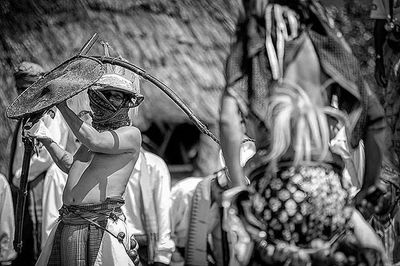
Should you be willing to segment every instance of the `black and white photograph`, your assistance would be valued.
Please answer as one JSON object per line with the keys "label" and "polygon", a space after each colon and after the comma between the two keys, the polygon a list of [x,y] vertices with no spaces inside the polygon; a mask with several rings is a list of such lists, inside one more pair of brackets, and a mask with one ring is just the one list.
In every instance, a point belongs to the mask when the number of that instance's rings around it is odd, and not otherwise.
{"label": "black and white photograph", "polygon": [[367,266],[400,266],[400,0],[70,0],[0,0],[0,266]]}

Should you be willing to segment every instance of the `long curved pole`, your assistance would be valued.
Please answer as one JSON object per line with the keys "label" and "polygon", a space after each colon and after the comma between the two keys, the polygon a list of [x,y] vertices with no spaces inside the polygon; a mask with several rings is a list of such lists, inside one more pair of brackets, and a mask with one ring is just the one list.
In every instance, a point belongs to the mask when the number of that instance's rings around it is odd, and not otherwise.
{"label": "long curved pole", "polygon": [[218,144],[220,144],[219,139],[195,116],[190,108],[186,104],[182,99],[180,99],[178,95],[164,83],[153,76],[149,74],[144,70],[129,62],[121,60],[121,59],[104,56],[86,56],[91,57],[96,59],[102,62],[102,63],[106,63],[120,66],[125,68],[131,71],[152,83],[159,88],[171,99],[179,106],[198,128],[201,132],[207,135],[212,139]]}

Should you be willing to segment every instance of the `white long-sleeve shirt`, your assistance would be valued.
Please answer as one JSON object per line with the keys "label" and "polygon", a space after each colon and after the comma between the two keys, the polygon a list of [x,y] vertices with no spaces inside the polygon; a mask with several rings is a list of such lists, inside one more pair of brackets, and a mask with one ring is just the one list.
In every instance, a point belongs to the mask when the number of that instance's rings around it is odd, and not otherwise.
{"label": "white long-sleeve shirt", "polygon": [[[68,134],[69,130],[66,124],[59,111],[55,109],[55,115],[53,119],[46,115],[42,120],[44,125],[47,129],[53,141],[57,143],[61,148],[65,149],[67,145]],[[37,176],[45,171],[54,163],[50,155],[44,147],[40,147],[39,154],[35,154],[31,157],[29,170],[28,181],[34,180]],[[14,156],[13,171],[14,178],[20,179],[24,149],[24,145],[22,141],[22,128],[19,128],[19,133],[17,137],[17,144]],[[14,181],[14,184],[19,183]]]}
{"label": "white long-sleeve shirt", "polygon": [[12,200],[10,188],[8,183],[5,177],[0,173],[0,265],[11,265],[11,261],[16,257],[16,253],[13,248],[14,232],[15,228],[14,219],[14,213]]}
{"label": "white long-sleeve shirt", "polygon": [[47,170],[44,180],[43,188],[42,203],[42,211],[43,209],[42,218],[42,227],[41,244],[41,248],[43,249],[49,236],[59,217],[59,213],[58,210],[63,206],[62,197],[63,191],[65,187],[67,179],[67,174],[62,171],[54,162]]}
{"label": "white long-sleeve shirt", "polygon": [[151,187],[155,204],[157,219],[159,238],[158,242],[156,244],[154,261],[169,264],[175,247],[174,243],[171,239],[170,220],[170,174],[166,164],[163,159],[156,155],[146,151],[144,153],[140,153],[138,160],[128,182],[124,197],[125,199],[125,205],[123,206],[123,210],[126,216],[126,222],[130,234],[141,235],[146,234],[144,225],[141,218],[142,212],[147,211],[142,209],[142,204],[140,184],[139,181],[141,177],[141,162],[143,154],[144,154],[147,164]]}

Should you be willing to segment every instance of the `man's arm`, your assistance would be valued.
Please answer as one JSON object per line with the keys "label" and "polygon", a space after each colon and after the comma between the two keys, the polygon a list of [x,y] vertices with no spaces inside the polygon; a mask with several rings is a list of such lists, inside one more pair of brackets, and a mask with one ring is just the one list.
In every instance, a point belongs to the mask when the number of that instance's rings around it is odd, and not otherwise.
{"label": "man's arm", "polygon": [[[50,167],[53,162],[48,152],[47,152],[43,147],[39,149],[39,153],[37,154],[33,154],[32,158],[31,156],[29,171],[28,176],[28,181],[32,181],[33,180]],[[19,179],[22,171],[22,168],[21,168],[17,170],[15,177],[17,179]]]}
{"label": "man's arm", "polygon": [[60,169],[66,173],[68,173],[71,166],[73,162],[73,156],[62,148],[54,141],[51,133],[47,127],[43,126],[42,121],[38,121],[33,127],[29,129],[25,129],[24,134],[25,136],[36,139],[37,141],[41,142],[46,149],[42,149],[47,155],[52,164],[54,162]]}
{"label": "man's arm", "polygon": [[[47,132],[49,137],[63,149],[65,149],[67,138],[68,127],[63,120],[60,113],[54,108],[54,114],[53,119],[49,113],[46,113],[41,120],[42,120]],[[45,148],[41,148],[38,155],[32,156],[28,180],[31,180],[41,173],[47,170],[53,163],[54,158]]]}
{"label": "man's arm", "polygon": [[245,181],[242,167],[240,165],[240,147],[243,136],[240,113],[235,99],[228,95],[224,95],[222,99],[220,117],[220,131],[221,147],[230,178],[233,186],[239,186],[246,185]]}
{"label": "man's arm", "polygon": [[109,131],[99,132],[90,125],[83,122],[67,105],[65,101],[56,106],[59,109],[65,120],[74,134],[80,142],[93,152],[111,154],[118,154],[126,152],[139,152],[141,143],[141,134],[138,128],[132,126],[120,128],[114,131]]}

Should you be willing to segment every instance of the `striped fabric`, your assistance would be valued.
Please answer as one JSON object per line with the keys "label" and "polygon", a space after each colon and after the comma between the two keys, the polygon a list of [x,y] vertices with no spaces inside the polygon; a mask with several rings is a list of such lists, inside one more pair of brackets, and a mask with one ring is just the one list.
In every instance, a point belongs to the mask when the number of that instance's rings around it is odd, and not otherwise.
{"label": "striped fabric", "polygon": [[124,200],[107,199],[104,203],[100,204],[64,206],[60,209],[61,220],[56,231],[53,245],[48,265],[74,265],[79,266],[94,265],[102,240],[104,232],[104,228],[106,228],[108,219],[117,219],[122,215],[121,206]]}
{"label": "striped fabric", "polygon": [[[49,265],[74,265],[79,266],[94,265],[102,239],[105,230],[98,228],[94,225],[89,224],[77,225],[68,225],[61,221],[57,229],[52,251],[48,264]],[[105,227],[107,222],[106,220],[105,220],[98,224]]]}

